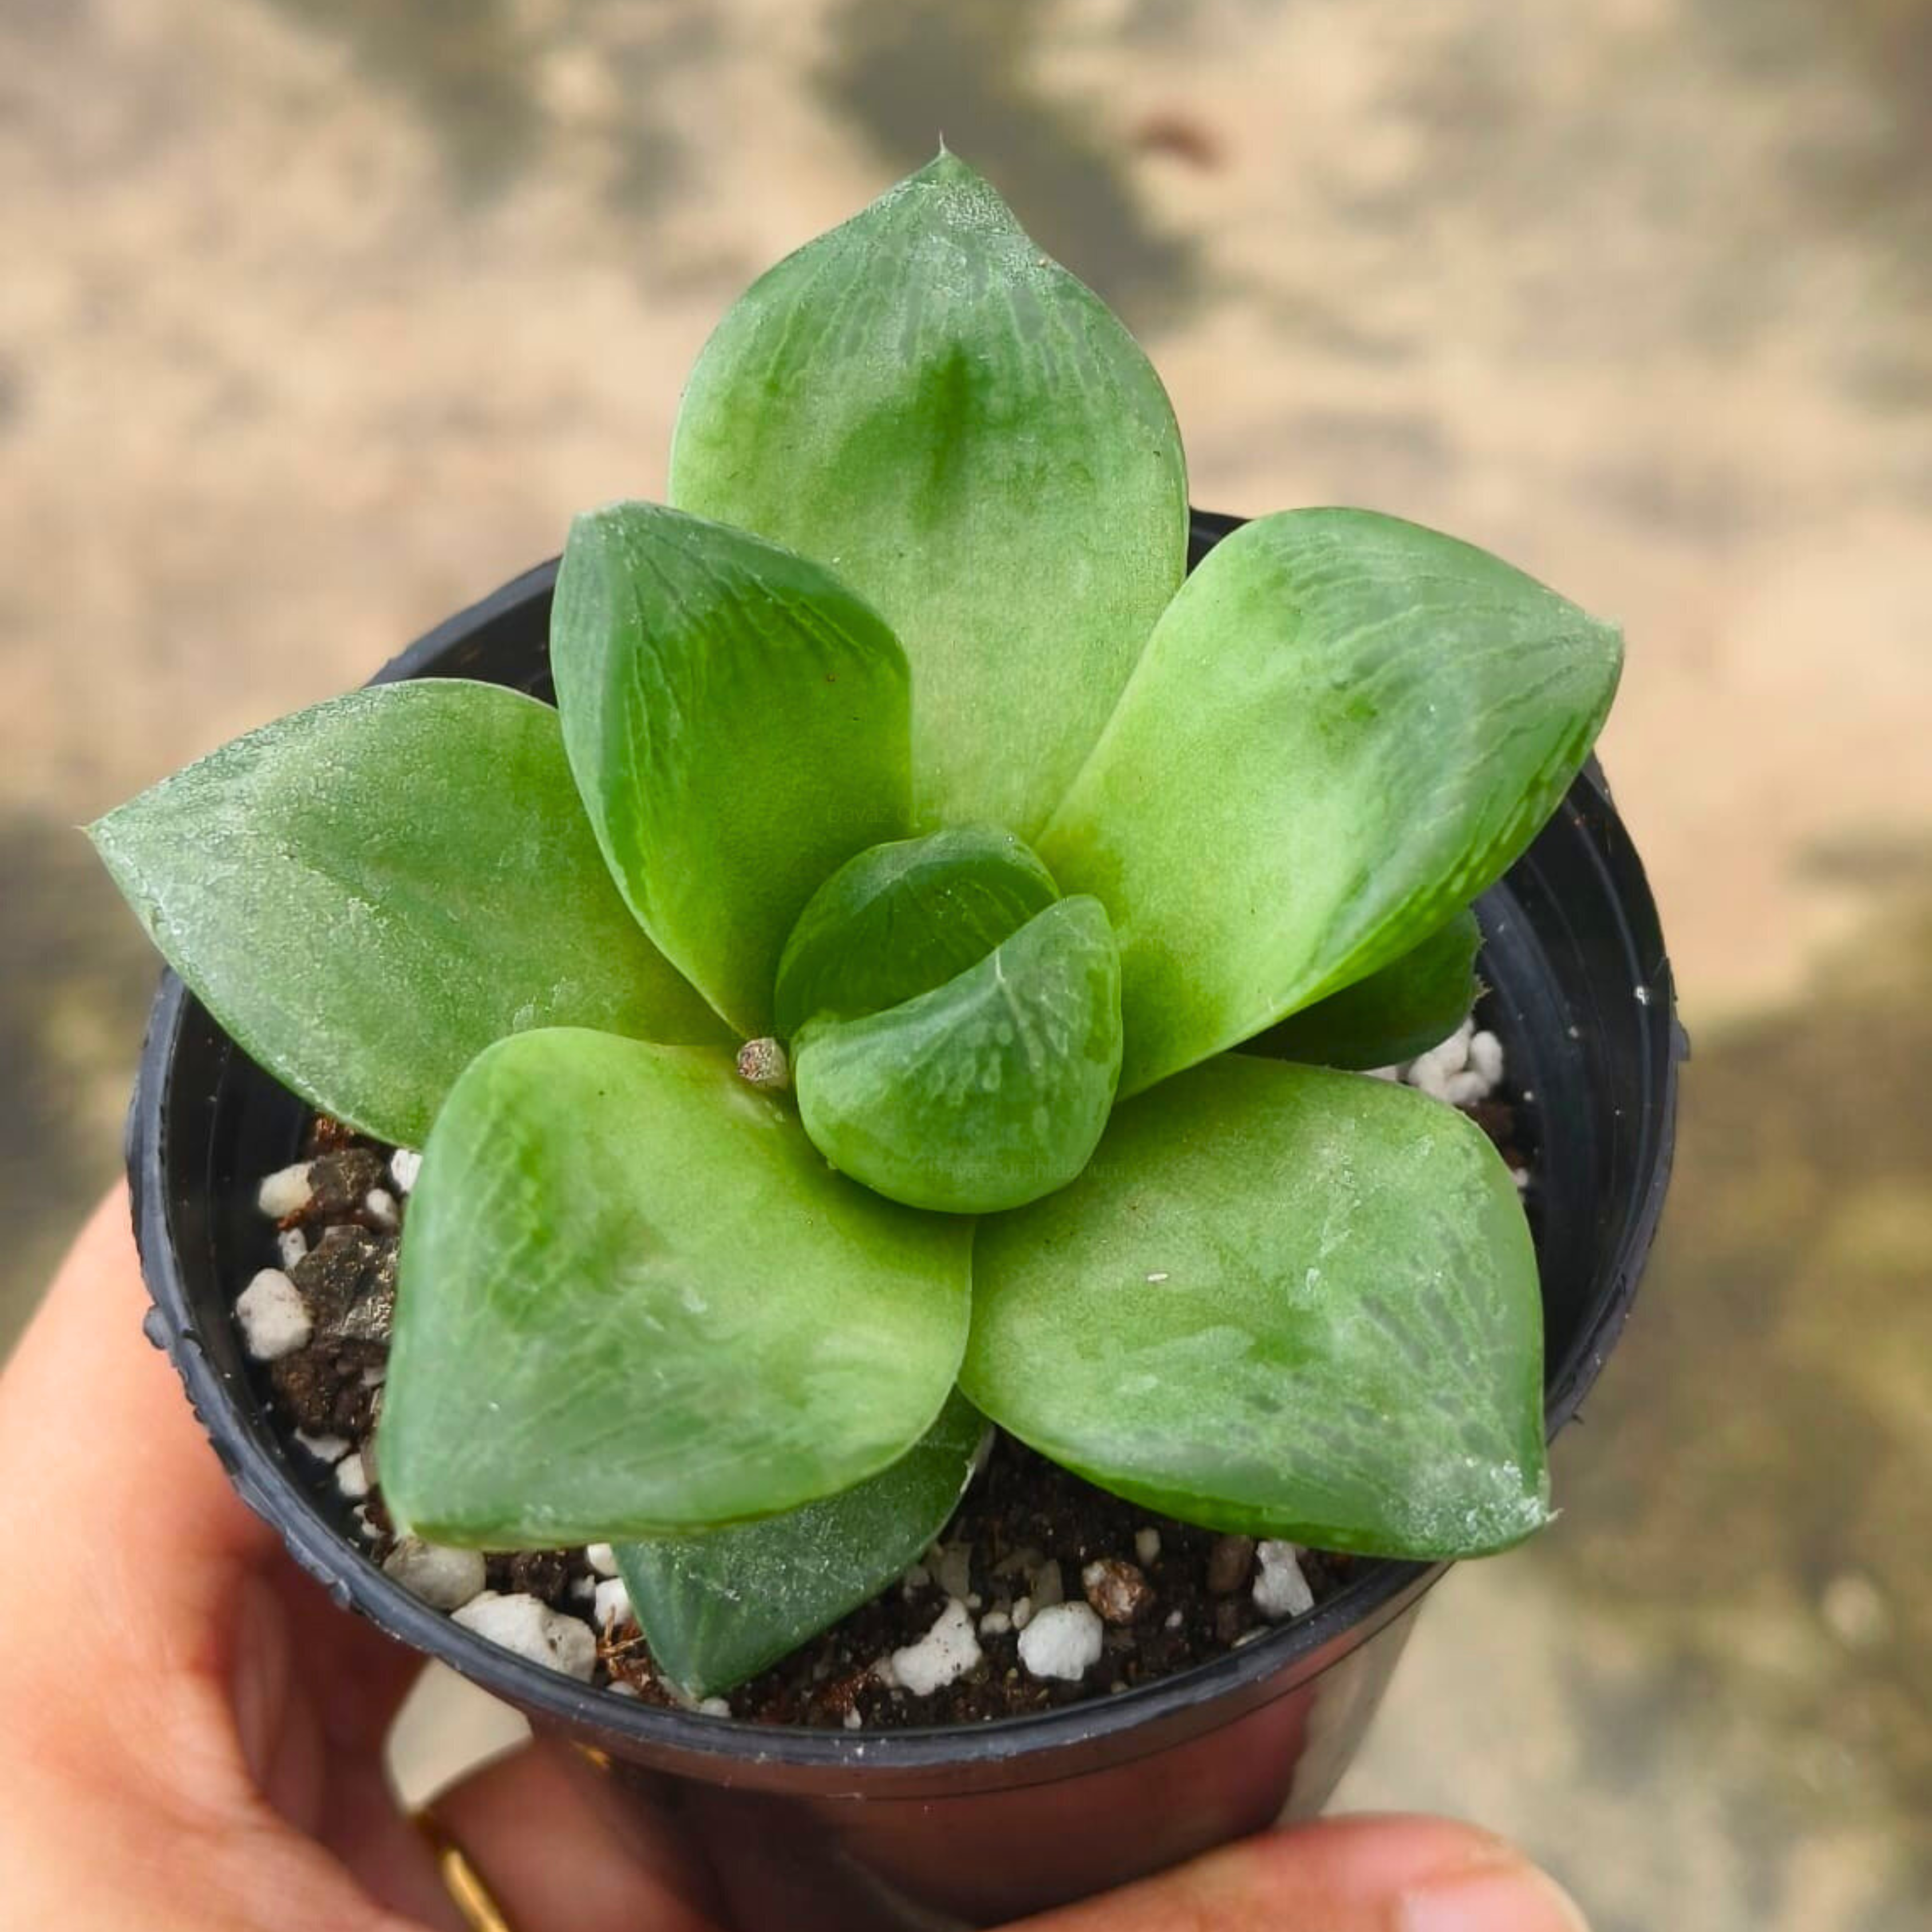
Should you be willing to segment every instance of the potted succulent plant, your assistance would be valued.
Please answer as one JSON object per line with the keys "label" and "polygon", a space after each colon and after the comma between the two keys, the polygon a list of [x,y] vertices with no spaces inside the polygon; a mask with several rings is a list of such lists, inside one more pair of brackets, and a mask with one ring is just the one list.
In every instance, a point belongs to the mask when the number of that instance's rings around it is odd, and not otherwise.
{"label": "potted succulent plant", "polygon": [[[152,1033],[130,1150],[157,1324],[243,1490],[344,1598],[626,1762],[676,1770],[750,1804],[800,1798],[870,1888],[847,1923],[893,1914],[876,1881],[969,1918],[1021,1910],[1156,1864],[1326,1793],[1379,1693],[1414,1598],[1445,1561],[1516,1544],[1549,1515],[1545,1433],[1574,1408],[1629,1300],[1662,1195],[1672,1093],[1669,977],[1639,869],[1585,763],[1618,681],[1618,633],[1492,556],[1394,518],[1329,509],[1191,526],[1179,434],[1152,367],[1100,300],[1037,250],[986,182],[948,154],[756,283],[712,335],[683,398],[667,505],[623,502],[578,518],[562,559],[439,632],[373,686],[252,732],[100,820],[94,843],[173,970]],[[994,1463],[1117,1501],[1136,1545],[1053,1582],[1022,1534],[906,1586],[998,1442]],[[877,1601],[928,1627],[917,1641],[831,1666],[786,1709],[833,1728],[772,1730],[722,1699]],[[1240,1566],[1239,1626],[1127,1654],[1162,1601],[1161,1537]],[[1492,1092],[1506,1046],[1544,1096],[1509,1123],[1538,1151],[1542,1266],[1511,1165],[1452,1099]],[[1490,890],[1482,966],[1495,1016],[1453,1084],[1430,1048],[1469,1015]],[[1008,1720],[962,1732],[940,1691],[963,1681],[1012,1684]]]}

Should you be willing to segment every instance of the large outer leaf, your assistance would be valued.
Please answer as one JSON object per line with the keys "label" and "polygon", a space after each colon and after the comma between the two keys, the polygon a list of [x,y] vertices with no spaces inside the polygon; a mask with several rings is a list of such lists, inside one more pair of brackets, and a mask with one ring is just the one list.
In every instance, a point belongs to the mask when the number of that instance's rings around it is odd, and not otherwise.
{"label": "large outer leaf", "polygon": [[1052,808],[1101,730],[1149,632],[1184,572],[1187,514],[1184,464],[1169,403],[1147,358],[1098,298],[1039,250],[990,185],[956,157],[945,154],[846,224],[802,248],[761,278],[724,318],[702,353],[686,393],[672,451],[670,495],[682,508],[752,529],[828,564],[880,608],[904,642],[914,668],[915,806],[921,825],[990,820],[1029,836]]}
{"label": "large outer leaf", "polygon": [[825,569],[750,535],[649,503],[630,502],[578,517],[558,573],[550,651],[569,758],[596,835],[626,899],[656,944],[731,1022],[748,1036],[770,1030],[773,980],[784,940],[808,898],[831,872],[857,851],[904,832],[909,818],[908,698],[904,654],[880,617]]}
{"label": "large outer leaf", "polygon": [[1062,890],[1100,897],[1120,935],[1127,1052],[1122,1090],[1130,1093],[1227,1047],[1400,956],[1498,877],[1544,823],[1586,754],[1613,697],[1622,658],[1618,634],[1500,560],[1441,534],[1368,512],[1324,509],[1287,512],[1244,525],[1209,554],[1163,616],[1102,741],[1038,844]]}
{"label": "large outer leaf", "polygon": [[1411,1091],[1356,1075],[1231,1055],[1208,1063],[1119,1109],[1088,1172],[1070,1188],[1024,1210],[980,1222],[974,1257],[974,1324],[961,1386],[989,1416],[1047,1455],[1112,1491],[1190,1522],[1329,1548],[1423,1558],[1472,1554],[1515,1543],[1546,1520],[1546,1478],[1541,1424],[1541,1312],[1534,1253],[1511,1178],[1482,1134],[1460,1114]]}
{"label": "large outer leaf", "polygon": [[785,946],[778,971],[775,1001],[776,1030],[788,1040],[809,1019],[826,1012],[841,1018],[860,1018],[933,989],[979,962],[1058,897],[1052,880],[1037,858],[1014,836],[993,827],[968,826],[878,846],[852,860],[825,882],[808,904]]}
{"label": "large outer leaf", "polygon": [[484,1053],[458,1082],[428,1141],[403,1242],[395,1333],[377,1447],[386,1501],[400,1522],[434,1540],[520,1548],[704,1528],[782,1511],[848,1487],[892,1464],[932,1426],[952,1386],[967,1331],[970,1233],[958,1224],[897,1208],[830,1172],[785,1106],[739,1082],[722,1051],[655,1048],[582,1030],[520,1035]]}
{"label": "large outer leaf", "polygon": [[1121,1052],[1118,953],[1104,910],[1095,899],[1061,900],[1030,921],[979,964],[935,990],[862,1019],[812,1022],[799,1035],[793,1063],[801,1117],[812,1140],[833,1165],[887,1197],[914,1207],[966,1215],[1016,1207],[1066,1184],[1083,1168],[1103,1132],[1116,1089]]}
{"label": "large outer leaf", "polygon": [[778,1516],[703,1535],[617,1544],[614,1553],[656,1666],[691,1695],[700,1697],[732,1688],[878,1594],[916,1560],[951,1519],[971,1474],[987,1425],[970,1403],[956,1393],[922,1440],[888,1469],[845,1492]]}
{"label": "large outer leaf", "polygon": [[1413,1058],[1448,1037],[1468,1015],[1477,995],[1474,964],[1482,939],[1474,912],[1466,908],[1407,952],[1379,970],[1297,1012],[1242,1045],[1242,1051],[1275,1058],[1348,1069],[1384,1068]]}
{"label": "large outer leaf", "polygon": [[98,850],[161,952],[215,1018],[258,1063],[311,1103],[379,1138],[419,1146],[449,1086],[478,1051],[511,1032],[565,1023],[682,1044],[722,1040],[727,1031],[638,928],[610,882],[573,787],[554,710],[496,686],[434,679],[370,688],[298,712],[242,737],[159,784],[88,828]]}

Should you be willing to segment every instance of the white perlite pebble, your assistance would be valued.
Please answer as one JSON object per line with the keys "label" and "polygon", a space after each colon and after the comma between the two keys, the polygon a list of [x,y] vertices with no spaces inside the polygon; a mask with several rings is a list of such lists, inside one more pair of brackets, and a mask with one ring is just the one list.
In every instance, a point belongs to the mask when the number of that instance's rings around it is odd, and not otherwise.
{"label": "white perlite pebble", "polygon": [[258,1271],[237,1299],[235,1310],[242,1326],[244,1343],[250,1356],[260,1361],[274,1360],[306,1346],[312,1335],[312,1322],[305,1303],[289,1276],[278,1269]]}
{"label": "white perlite pebble", "polygon": [[485,1588],[486,1566],[482,1552],[434,1545],[412,1537],[404,1537],[382,1564],[384,1572],[422,1602],[440,1610],[454,1611],[475,1599]]}
{"label": "white perlite pebble", "polygon": [[919,1642],[894,1652],[885,1662],[890,1675],[880,1672],[884,1680],[918,1696],[927,1696],[956,1681],[980,1662],[982,1654],[969,1614],[961,1600],[950,1598],[938,1619]]}
{"label": "white perlite pebble", "polygon": [[370,1189],[364,1198],[364,1208],[369,1217],[384,1230],[393,1232],[400,1223],[396,1199],[386,1190],[379,1187]]}
{"label": "white perlite pebble", "polygon": [[502,1595],[487,1590],[453,1612],[453,1622],[509,1652],[582,1681],[589,1681],[595,1671],[597,1654],[596,1639],[589,1624],[578,1618],[553,1611],[537,1597],[526,1594]]}
{"label": "white perlite pebble", "polygon": [[280,1220],[306,1208],[312,1198],[309,1162],[301,1162],[280,1169],[266,1178],[260,1184],[257,1197],[259,1211],[271,1220]]}
{"label": "white perlite pebble", "polygon": [[352,1445],[348,1439],[332,1435],[314,1435],[298,1430],[295,1433],[295,1440],[305,1451],[321,1462],[331,1464],[338,1462],[348,1453]]}
{"label": "white perlite pebble", "polygon": [[279,1231],[277,1236],[277,1246],[282,1267],[286,1270],[292,1268],[308,1253],[309,1246],[306,1236],[300,1228],[290,1228]]}
{"label": "white perlite pebble", "polygon": [[728,1699],[722,1696],[712,1696],[700,1700],[695,1707],[698,1712],[711,1716],[728,1718],[731,1715],[731,1708]]}
{"label": "white perlite pebble", "polygon": [[979,1630],[982,1636],[1004,1634],[1012,1628],[1011,1615],[1006,1611],[996,1610],[988,1612],[980,1619]]}
{"label": "white perlite pebble", "polygon": [[423,1157],[419,1151],[399,1148],[392,1155],[389,1165],[391,1177],[398,1192],[406,1196],[412,1192],[420,1172]]}
{"label": "white perlite pebble", "polygon": [[1419,1090],[1453,1106],[1467,1106],[1487,1098],[1503,1083],[1505,1058],[1500,1040],[1492,1031],[1476,1030],[1472,1018],[1465,1021],[1455,1034],[1396,1071],[1396,1077]]}
{"label": "white perlite pebble", "polygon": [[1037,1609],[1018,1640],[1021,1664],[1034,1678],[1078,1681],[1102,1654],[1104,1628],[1100,1618],[1086,1603],[1060,1603]]}
{"label": "white perlite pebble", "polygon": [[617,1574],[617,1567],[612,1545],[606,1542],[587,1545],[585,1552],[586,1561],[592,1570],[602,1577],[613,1577]]}
{"label": "white perlite pebble", "polygon": [[1138,1561],[1144,1568],[1153,1564],[1159,1558],[1162,1546],[1159,1532],[1150,1526],[1139,1529],[1136,1532],[1135,1546]]}
{"label": "white perlite pebble", "polygon": [[603,1580],[596,1585],[594,1594],[594,1617],[599,1628],[608,1630],[631,1618],[633,1611],[626,1584],[620,1577]]}
{"label": "white perlite pebble", "polygon": [[353,1499],[368,1496],[370,1485],[364,1459],[359,1453],[353,1453],[344,1457],[335,1465],[335,1478],[339,1490],[345,1497]]}
{"label": "white perlite pebble", "polygon": [[1502,1080],[1504,1068],[1504,1053],[1500,1041],[1494,1034],[1486,1030],[1476,1032],[1470,1040],[1468,1064],[1470,1070],[1485,1080],[1492,1090]]}
{"label": "white perlite pebble", "polygon": [[1469,1045],[1474,1031],[1472,1022],[1466,1019],[1453,1034],[1411,1061],[1401,1077],[1408,1084],[1439,1100],[1448,1100],[1450,1076],[1462,1072],[1468,1064]]}
{"label": "white perlite pebble", "polygon": [[1034,1615],[1034,1606],[1030,1597],[1022,1597],[1014,1602],[1011,1612],[1012,1626],[1016,1631],[1024,1630]]}
{"label": "white perlite pebble", "polygon": [[1268,1620],[1277,1621],[1301,1614],[1314,1606],[1314,1595],[1300,1569],[1295,1546],[1285,1541],[1263,1540],[1257,1546],[1258,1569],[1251,1595],[1257,1608]]}

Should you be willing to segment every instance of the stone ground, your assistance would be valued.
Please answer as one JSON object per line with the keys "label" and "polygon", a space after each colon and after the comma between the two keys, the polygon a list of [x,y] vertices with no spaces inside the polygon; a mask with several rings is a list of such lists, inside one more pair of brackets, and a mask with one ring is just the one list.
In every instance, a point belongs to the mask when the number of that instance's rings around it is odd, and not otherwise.
{"label": "stone ground", "polygon": [[[948,141],[995,176],[1045,243],[1102,290],[1147,340],[1175,396],[1200,502],[1235,510],[1359,501],[1444,524],[1500,550],[1628,626],[1630,668],[1604,753],[1652,867],[1697,1045],[1671,1219],[1635,1325],[1559,1470],[1567,1516],[1530,1550],[1452,1576],[1424,1620],[1347,1802],[1440,1805],[1519,1834],[1570,1880],[1605,1932],[1904,1932],[1932,1908],[1932,1610],[1922,1494],[1932,1443],[1932,8],[1916,0],[654,0],[634,6],[575,0],[10,0],[0,22],[0,1347],[18,1327],[82,1206],[109,1178],[151,964],[72,826],[236,730],[357,680],[432,620],[556,547],[575,507],[658,489],[679,382],[709,323],[752,273]],[[413,1735],[411,1775],[424,1776],[486,1718],[445,1700]]]}

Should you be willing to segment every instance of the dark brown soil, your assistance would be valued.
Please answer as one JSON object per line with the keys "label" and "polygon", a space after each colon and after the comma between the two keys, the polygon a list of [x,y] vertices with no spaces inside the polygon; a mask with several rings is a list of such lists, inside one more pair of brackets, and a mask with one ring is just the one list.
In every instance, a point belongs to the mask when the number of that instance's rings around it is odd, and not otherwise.
{"label": "dark brown soil", "polygon": [[[1162,1518],[1098,1490],[997,1431],[987,1462],[940,1543],[907,1577],[728,1697],[734,1717],[772,1724],[878,1730],[989,1721],[1127,1690],[1221,1655],[1271,1628],[1253,1603],[1254,1544]],[[290,1432],[292,1454],[322,1493],[356,1496],[293,1433],[344,1440],[358,1454],[372,1486],[359,1501],[358,1533],[379,1562],[394,1546],[376,1472],[373,1444],[394,1289],[397,1233],[365,1204],[370,1188],[386,1188],[388,1154],[329,1119],[316,1120],[307,1146],[316,1198],[280,1226],[302,1231],[310,1251],[288,1270],[312,1312],[314,1339],[266,1371],[272,1412]],[[1105,1624],[1102,1657],[1077,1683],[1036,1679],[1021,1666],[1015,1622],[1055,1601],[1085,1598]],[[923,1697],[881,1682],[876,1666],[927,1635],[954,1595],[962,1596],[978,1628],[981,1661],[952,1684]],[[596,1575],[583,1549],[490,1556],[488,1587],[532,1595],[590,1622]],[[656,1677],[642,1635],[628,1622],[601,1637],[596,1682],[658,1705],[685,1702]],[[1300,1564],[1318,1607],[1344,1586],[1355,1564],[1349,1556],[1306,1552]],[[1498,1099],[1471,1111],[1513,1166],[1522,1164],[1515,1109]]]}
{"label": "dark brown soil", "polygon": [[[942,1540],[938,1557],[730,1697],[734,1714],[763,1722],[820,1726],[843,1724],[854,1708],[868,1730],[980,1722],[1054,1708],[1151,1682],[1218,1655],[1270,1626],[1252,1601],[1254,1544],[1163,1519],[1096,1489],[998,1432],[986,1466]],[[1034,1678],[1022,1669],[1011,1617],[1018,1603],[1045,1608],[1057,1576],[1060,1597],[1089,1602],[1106,1623],[1101,1659],[1077,1683]],[[963,1566],[967,1605],[980,1627],[981,1663],[953,1684],[923,1698],[884,1685],[872,1672],[878,1660],[922,1639],[941,1615]],[[1335,1593],[1350,1573],[1352,1558],[1307,1552],[1302,1567],[1318,1603]],[[1159,1536],[1159,1551],[1143,1562],[1136,1539],[1149,1528]],[[1102,1566],[1090,1586],[1082,1580],[1090,1565]]]}

